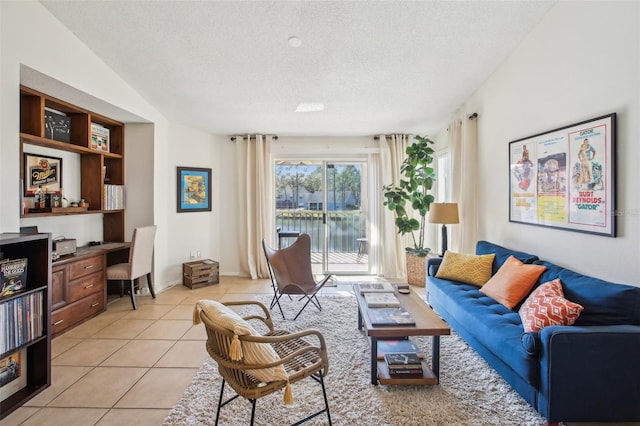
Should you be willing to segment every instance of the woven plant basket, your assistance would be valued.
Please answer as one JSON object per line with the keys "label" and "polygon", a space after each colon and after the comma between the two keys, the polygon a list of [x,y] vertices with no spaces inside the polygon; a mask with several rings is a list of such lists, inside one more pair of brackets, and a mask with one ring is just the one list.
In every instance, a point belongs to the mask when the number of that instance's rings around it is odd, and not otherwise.
{"label": "woven plant basket", "polygon": [[426,273],[426,257],[420,257],[413,254],[406,252],[407,280],[409,284],[421,287],[425,287]]}

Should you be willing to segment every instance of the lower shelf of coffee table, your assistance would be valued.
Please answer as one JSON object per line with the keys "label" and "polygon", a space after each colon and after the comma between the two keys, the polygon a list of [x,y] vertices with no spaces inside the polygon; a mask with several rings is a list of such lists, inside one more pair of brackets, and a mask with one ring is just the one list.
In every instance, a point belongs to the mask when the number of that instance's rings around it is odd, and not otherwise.
{"label": "lower shelf of coffee table", "polygon": [[438,379],[429,367],[423,360],[422,364],[423,372],[423,377],[401,378],[391,377],[386,364],[385,361],[378,361],[377,365],[378,373],[378,380],[380,384],[385,385],[434,385],[438,384]]}

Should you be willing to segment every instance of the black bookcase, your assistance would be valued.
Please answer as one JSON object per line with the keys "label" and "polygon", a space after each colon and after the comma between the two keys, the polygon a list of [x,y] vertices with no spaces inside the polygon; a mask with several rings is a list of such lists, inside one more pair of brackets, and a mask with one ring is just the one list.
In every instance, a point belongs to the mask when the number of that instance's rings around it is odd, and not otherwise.
{"label": "black bookcase", "polygon": [[46,388],[51,385],[51,328],[50,324],[51,312],[51,235],[47,233],[26,234],[22,233],[2,233],[0,237],[0,260],[27,259],[27,272],[25,286],[20,292],[0,297],[0,335],[3,339],[0,343],[0,414],[1,420]]}

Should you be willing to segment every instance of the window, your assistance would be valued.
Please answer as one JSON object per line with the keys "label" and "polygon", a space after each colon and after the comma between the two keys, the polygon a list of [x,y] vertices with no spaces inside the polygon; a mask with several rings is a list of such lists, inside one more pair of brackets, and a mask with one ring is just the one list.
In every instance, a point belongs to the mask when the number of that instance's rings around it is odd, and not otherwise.
{"label": "window", "polygon": [[436,152],[436,202],[452,202],[452,181],[451,158],[450,150],[447,149]]}

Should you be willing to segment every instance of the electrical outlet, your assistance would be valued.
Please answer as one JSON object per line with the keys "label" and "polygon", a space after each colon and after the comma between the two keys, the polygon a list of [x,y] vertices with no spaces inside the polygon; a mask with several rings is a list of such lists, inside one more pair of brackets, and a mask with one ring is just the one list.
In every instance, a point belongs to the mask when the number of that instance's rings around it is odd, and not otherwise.
{"label": "electrical outlet", "polygon": [[200,258],[201,256],[201,251],[199,250],[197,250],[196,253],[197,258]]}
{"label": "electrical outlet", "polygon": [[190,253],[190,259],[192,260],[196,258],[196,250],[191,250]]}

